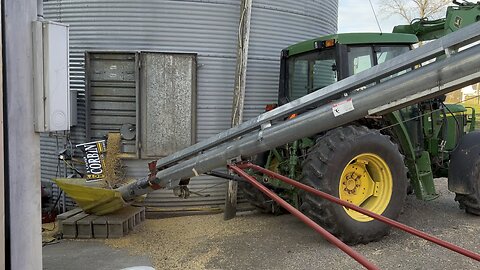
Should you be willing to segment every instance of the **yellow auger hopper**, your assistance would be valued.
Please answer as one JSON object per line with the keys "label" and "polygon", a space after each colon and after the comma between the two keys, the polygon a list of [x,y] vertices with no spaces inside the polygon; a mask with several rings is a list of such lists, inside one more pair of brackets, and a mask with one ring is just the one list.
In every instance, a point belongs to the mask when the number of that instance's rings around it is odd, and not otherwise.
{"label": "yellow auger hopper", "polygon": [[57,185],[82,208],[87,213],[98,215],[103,215],[117,211],[127,205],[123,199],[120,192],[116,190],[101,188],[101,183],[88,183],[85,179],[59,178],[54,180]]}

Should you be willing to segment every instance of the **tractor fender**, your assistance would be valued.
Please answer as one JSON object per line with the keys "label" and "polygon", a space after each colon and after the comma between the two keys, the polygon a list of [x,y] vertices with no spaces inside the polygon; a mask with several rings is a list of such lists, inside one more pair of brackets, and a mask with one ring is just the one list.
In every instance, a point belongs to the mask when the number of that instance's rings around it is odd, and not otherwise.
{"label": "tractor fender", "polygon": [[480,181],[480,131],[474,131],[476,132],[471,132],[461,137],[457,147],[452,151],[450,159],[448,177],[448,188],[449,190],[458,194],[473,194],[476,190]]}

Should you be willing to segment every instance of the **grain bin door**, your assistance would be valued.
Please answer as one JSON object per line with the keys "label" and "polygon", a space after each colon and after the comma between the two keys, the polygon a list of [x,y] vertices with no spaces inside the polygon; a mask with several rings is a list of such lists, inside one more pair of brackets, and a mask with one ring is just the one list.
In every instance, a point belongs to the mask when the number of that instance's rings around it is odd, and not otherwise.
{"label": "grain bin door", "polygon": [[196,55],[186,54],[142,53],[141,56],[140,86],[141,114],[141,141],[140,145],[142,158],[156,158],[166,156],[189,146],[195,142],[196,119],[195,115],[196,105]]}
{"label": "grain bin door", "polygon": [[[134,133],[137,122],[137,96],[138,88],[137,83],[138,79],[137,58],[136,53],[132,52],[86,52],[86,59],[87,100],[86,105],[87,114],[86,129],[86,137],[89,141],[106,139],[109,132],[120,132],[123,125],[127,125],[131,126]],[[138,157],[137,148],[137,140],[136,135],[129,138],[123,138],[121,142],[121,151],[128,156],[134,158]]]}

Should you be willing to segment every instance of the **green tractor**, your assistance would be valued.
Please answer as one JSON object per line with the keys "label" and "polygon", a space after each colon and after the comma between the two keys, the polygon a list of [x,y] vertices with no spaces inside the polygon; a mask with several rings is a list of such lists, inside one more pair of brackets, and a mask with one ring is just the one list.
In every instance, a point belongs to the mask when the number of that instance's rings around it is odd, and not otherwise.
{"label": "green tractor", "polygon": [[[389,218],[396,219],[402,211],[407,193],[412,191],[420,200],[432,200],[438,196],[435,189],[434,178],[449,177],[449,190],[456,193],[456,201],[469,213],[480,215],[480,133],[475,131],[475,110],[458,104],[444,104],[445,96],[441,96],[376,117],[370,117],[318,134],[314,137],[304,138],[253,157],[255,163],[337,197]],[[267,110],[292,101],[312,92],[407,52],[420,40],[435,38],[468,24],[478,21],[480,17],[479,4],[465,3],[448,9],[447,20],[428,21],[422,20],[411,26],[396,28],[396,33],[360,33],[328,35],[293,45],[282,51],[281,58],[278,104],[267,105]],[[257,179],[346,243],[355,244],[379,240],[390,231],[387,225],[357,212],[304,192],[300,191],[264,175],[257,175]],[[241,188],[249,201],[265,212],[282,213],[282,208],[248,184],[240,183]],[[440,25],[446,29],[442,33]],[[467,18],[459,17],[468,14]]]}

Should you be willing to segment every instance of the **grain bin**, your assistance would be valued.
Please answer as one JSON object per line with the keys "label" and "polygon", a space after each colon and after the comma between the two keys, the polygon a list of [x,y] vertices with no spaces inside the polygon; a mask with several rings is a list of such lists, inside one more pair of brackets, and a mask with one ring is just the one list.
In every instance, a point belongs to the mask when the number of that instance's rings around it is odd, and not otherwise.
{"label": "grain bin", "polygon": [[[44,2],[45,18],[70,25],[70,74],[71,89],[76,97],[77,126],[73,126],[70,137],[74,144],[84,142],[87,136],[93,138],[106,129],[118,129],[121,123],[108,115],[126,114],[123,119],[140,118],[135,109],[128,111],[116,111],[109,98],[124,102],[125,107],[137,108],[139,100],[135,77],[125,76],[123,81],[117,80],[111,87],[131,87],[130,94],[121,98],[109,96],[100,97],[106,102],[94,108],[86,105],[86,81],[93,68],[91,59],[95,59],[118,71],[120,64],[110,64],[112,57],[127,65],[134,65],[140,57],[139,52],[148,53],[160,52],[171,56],[186,55],[194,57],[192,93],[196,96],[192,105],[192,138],[196,141],[203,140],[229,127],[230,123],[232,98],[234,80],[239,13],[239,0],[53,0]],[[253,0],[244,118],[248,119],[262,112],[265,105],[276,100],[278,85],[280,51],[288,45],[317,36],[337,32],[337,22],[338,0]],[[170,191],[159,191],[148,195],[147,205],[171,209],[182,209],[200,206],[216,206],[224,204],[225,186],[219,179],[200,176],[189,184],[193,191],[211,187],[203,192],[210,197],[192,197],[186,200],[175,198]],[[44,134],[41,141],[42,180],[47,181],[58,174],[56,154],[58,146],[55,138]],[[152,160],[137,153],[134,157],[125,160],[128,177],[144,177],[148,174],[147,161]],[[138,145],[124,141],[125,147],[135,152]],[[85,59],[86,51],[93,58]],[[95,126],[100,123],[102,127],[96,131]],[[133,72],[125,69],[124,75]]]}

